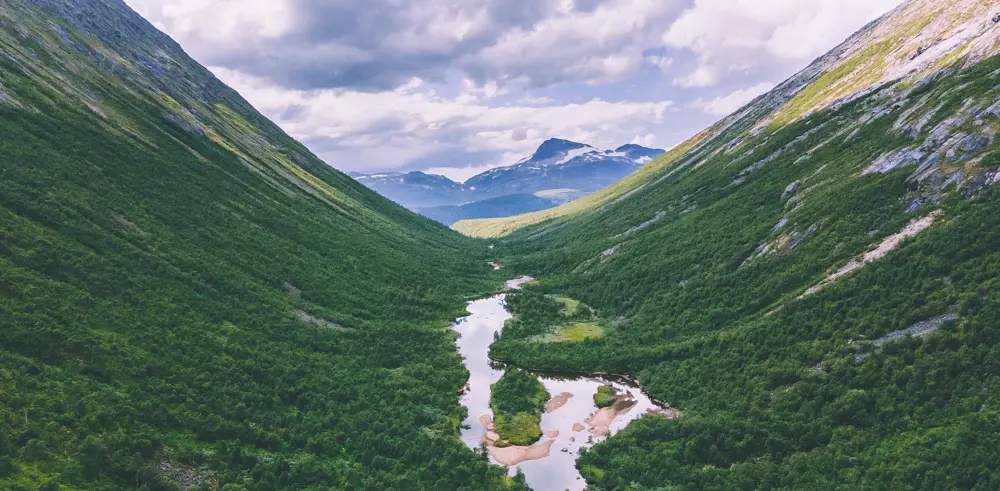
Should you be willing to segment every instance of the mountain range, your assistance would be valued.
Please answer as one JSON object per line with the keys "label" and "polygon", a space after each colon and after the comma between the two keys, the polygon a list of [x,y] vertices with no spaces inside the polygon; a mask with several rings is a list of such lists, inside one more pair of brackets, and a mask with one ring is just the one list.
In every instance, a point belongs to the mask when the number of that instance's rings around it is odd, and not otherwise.
{"label": "mountain range", "polygon": [[614,150],[601,150],[585,144],[559,139],[549,139],[542,143],[532,155],[510,166],[494,168],[470,178],[464,183],[458,183],[443,176],[416,171],[407,173],[351,174],[358,181],[397,203],[448,225],[462,219],[503,217],[551,208],[611,185],[663,154],[664,150],[648,148],[633,144],[624,145]]}

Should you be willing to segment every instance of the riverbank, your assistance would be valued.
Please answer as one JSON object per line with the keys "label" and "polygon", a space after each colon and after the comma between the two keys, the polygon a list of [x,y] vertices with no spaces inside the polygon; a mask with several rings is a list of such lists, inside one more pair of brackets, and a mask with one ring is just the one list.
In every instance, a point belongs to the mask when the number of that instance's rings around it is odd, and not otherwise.
{"label": "riverbank", "polygon": [[[510,474],[522,470],[529,485],[538,490],[559,489],[584,490],[586,485],[576,468],[576,459],[582,449],[602,441],[647,414],[659,414],[665,417],[679,417],[680,413],[666,405],[657,404],[636,385],[626,382],[624,378],[591,374],[550,374],[529,370],[551,396],[545,404],[539,425],[541,436],[536,444],[523,446],[498,446],[499,437],[494,420],[494,414],[490,406],[491,386],[501,379],[508,365],[489,358],[489,347],[503,330],[504,323],[513,317],[506,309],[506,296],[502,294],[470,302],[467,309],[470,315],[457,320],[453,327],[459,334],[456,344],[470,373],[468,388],[460,400],[468,410],[468,415],[462,425],[461,438],[471,449],[485,448],[493,463],[508,467]],[[620,398],[607,410],[599,409],[594,402],[594,395],[601,386],[611,386]],[[506,282],[507,289],[515,290],[533,281],[529,276]]]}

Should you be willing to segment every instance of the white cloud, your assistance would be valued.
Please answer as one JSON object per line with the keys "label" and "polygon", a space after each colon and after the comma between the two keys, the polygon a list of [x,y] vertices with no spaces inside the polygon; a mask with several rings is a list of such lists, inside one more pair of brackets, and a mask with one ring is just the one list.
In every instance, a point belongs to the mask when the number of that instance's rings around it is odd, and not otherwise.
{"label": "white cloud", "polygon": [[748,88],[737,90],[727,95],[723,96],[707,101],[701,99],[697,99],[691,103],[691,106],[702,110],[709,114],[716,116],[725,116],[733,113],[757,97],[773,88],[775,84],[767,83],[761,83]]}
{"label": "white cloud", "polygon": [[611,102],[595,99],[588,102],[550,106],[517,105],[494,107],[460,96],[452,98],[442,97],[418,80],[391,91],[372,93],[340,89],[305,91],[281,89],[261,79],[216,66],[213,71],[293,136],[307,143],[330,164],[342,169],[353,170],[374,166],[385,168],[400,167],[413,160],[446,150],[458,150],[469,152],[528,154],[547,137],[558,137],[587,142],[623,141],[635,134],[636,129],[661,122],[673,106],[673,102]]}
{"label": "white cloud", "polygon": [[657,68],[662,72],[666,72],[672,67],[674,63],[674,59],[670,57],[664,56],[654,55],[650,55],[646,57],[646,61]]}
{"label": "white cloud", "polygon": [[128,5],[146,18],[167,29],[179,41],[196,34],[215,42],[227,43],[234,38],[243,37],[246,33],[242,30],[250,30],[257,36],[267,39],[277,38],[287,33],[292,25],[292,7],[288,0],[247,1],[221,0],[127,0]]}
{"label": "white cloud", "polygon": [[706,64],[700,64],[696,70],[684,76],[679,76],[674,79],[674,84],[686,88],[701,88],[713,86],[718,82],[720,75]]}
{"label": "white cloud", "polygon": [[548,105],[555,103],[556,101],[555,99],[548,97],[539,97],[525,96],[518,100],[518,104],[529,106],[533,106]]}
{"label": "white cloud", "polygon": [[500,87],[513,80],[524,80],[533,87],[564,83],[600,84],[617,81],[635,74],[643,65],[643,51],[660,44],[659,37],[689,0],[605,0],[576,2],[569,0],[430,0],[422,2],[399,2],[395,0],[367,0],[363,2],[316,0],[127,0],[132,7],[165,29],[201,61],[265,78],[282,86],[307,89],[340,87],[382,91],[415,76],[430,80],[443,80],[456,71],[482,84],[493,83]]}
{"label": "white cloud", "polygon": [[656,137],[654,134],[648,134],[644,135],[636,135],[629,143],[639,145],[651,148],[655,145]]}
{"label": "white cloud", "polygon": [[829,50],[865,23],[881,15],[900,2],[900,0],[696,0],[663,35],[663,42],[670,47],[692,50],[699,58],[698,66],[692,73],[677,78],[674,83],[686,87],[708,87],[717,84],[727,73],[789,61],[807,62]]}
{"label": "white cloud", "polygon": [[[243,94],[264,113],[330,163],[346,170],[379,170],[404,167],[442,154],[451,156],[439,166],[459,177],[471,166],[510,164],[532,151],[544,138],[559,137],[612,148],[635,136],[649,147],[651,135],[665,145],[695,131],[705,116],[691,107],[718,116],[763,91],[760,80],[777,80],[829,48],[898,0],[427,0],[423,2],[322,0],[125,0]],[[664,118],[675,106],[666,100],[680,100],[683,118]],[[652,67],[677,87],[646,76]],[[698,88],[702,99],[691,101],[685,88]],[[627,102],[633,97],[662,102]],[[595,93],[618,102],[593,99]]]}

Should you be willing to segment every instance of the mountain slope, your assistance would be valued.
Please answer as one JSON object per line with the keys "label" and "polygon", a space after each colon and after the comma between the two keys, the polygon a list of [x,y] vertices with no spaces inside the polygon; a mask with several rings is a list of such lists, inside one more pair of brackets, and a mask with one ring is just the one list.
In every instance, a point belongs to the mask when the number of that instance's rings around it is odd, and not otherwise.
{"label": "mountain slope", "polygon": [[[538,287],[525,289],[520,316],[524,330],[506,332],[492,348],[491,356],[537,370],[614,372],[636,377],[651,395],[676,407],[686,415],[678,419],[646,418],[582,455],[578,464],[589,484],[599,489],[994,489],[1000,485],[994,439],[1000,436],[999,391],[1000,242],[996,183],[1000,181],[1000,60],[995,5],[990,2],[913,0],[870,25],[797,76],[612,187],[554,210],[503,220],[459,222],[454,228],[496,237],[497,259],[513,270],[543,279]],[[590,304],[603,318],[601,336],[578,343],[544,343],[548,329],[540,319],[558,306],[544,304],[553,293]]]}
{"label": "mountain slope", "polygon": [[447,326],[462,311],[465,295],[495,287],[478,245],[391,203],[319,161],[118,0],[12,1],[0,5],[0,310],[0,484],[2,489],[232,489],[501,489],[521,486],[454,438],[464,412],[455,396],[467,377]]}
{"label": "mountain slope", "polygon": [[[970,66],[996,54],[1000,33],[994,20],[1000,13],[989,0],[950,0],[946,2],[908,1],[860,30],[843,43],[794,76],[733,114],[723,119],[621,181],[585,198],[552,210],[504,219],[459,222],[454,228],[469,235],[484,237],[504,236],[521,227],[597,209],[629,193],[641,191],[644,185],[672,171],[675,164],[692,165],[724,145],[748,150],[747,139],[789,124],[808,114],[841,106],[861,97],[870,97],[876,90],[884,101],[883,110],[916,93],[925,85],[920,82]],[[923,113],[935,108],[923,108]]]}
{"label": "mountain slope", "polygon": [[510,194],[529,194],[552,189],[576,189],[582,192],[593,192],[619,180],[635,171],[664,151],[634,145],[627,145],[613,151],[597,149],[584,144],[558,139],[549,139],[542,144],[532,156],[514,165],[492,169],[471,178],[465,183],[466,187],[482,195],[491,196]]}

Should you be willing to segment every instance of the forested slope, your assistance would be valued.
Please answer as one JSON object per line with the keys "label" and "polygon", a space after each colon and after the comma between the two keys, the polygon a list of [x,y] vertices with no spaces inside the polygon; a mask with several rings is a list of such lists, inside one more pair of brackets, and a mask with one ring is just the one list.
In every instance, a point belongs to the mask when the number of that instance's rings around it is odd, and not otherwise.
{"label": "forested slope", "polygon": [[[998,489],[996,440],[1000,435],[1000,221],[997,217],[1000,152],[996,136],[1000,126],[1000,31],[991,2],[918,0],[905,3],[799,75],[616,186],[580,202],[541,214],[456,226],[473,233],[510,236],[494,240],[498,254],[514,271],[541,277],[540,285],[519,294],[518,325],[493,345],[492,356],[534,369],[611,372],[636,376],[651,395],[680,409],[685,417],[670,420],[648,416],[582,456],[578,464],[589,484],[599,489]],[[564,294],[587,303],[604,319],[602,335],[579,342],[546,343],[545,294]]]}
{"label": "forested slope", "polygon": [[456,438],[463,415],[456,394],[467,378],[448,326],[470,296],[496,287],[481,246],[387,201],[326,165],[277,128],[118,0],[14,1],[0,3],[0,451],[0,489],[251,489],[503,489],[519,486]]}

